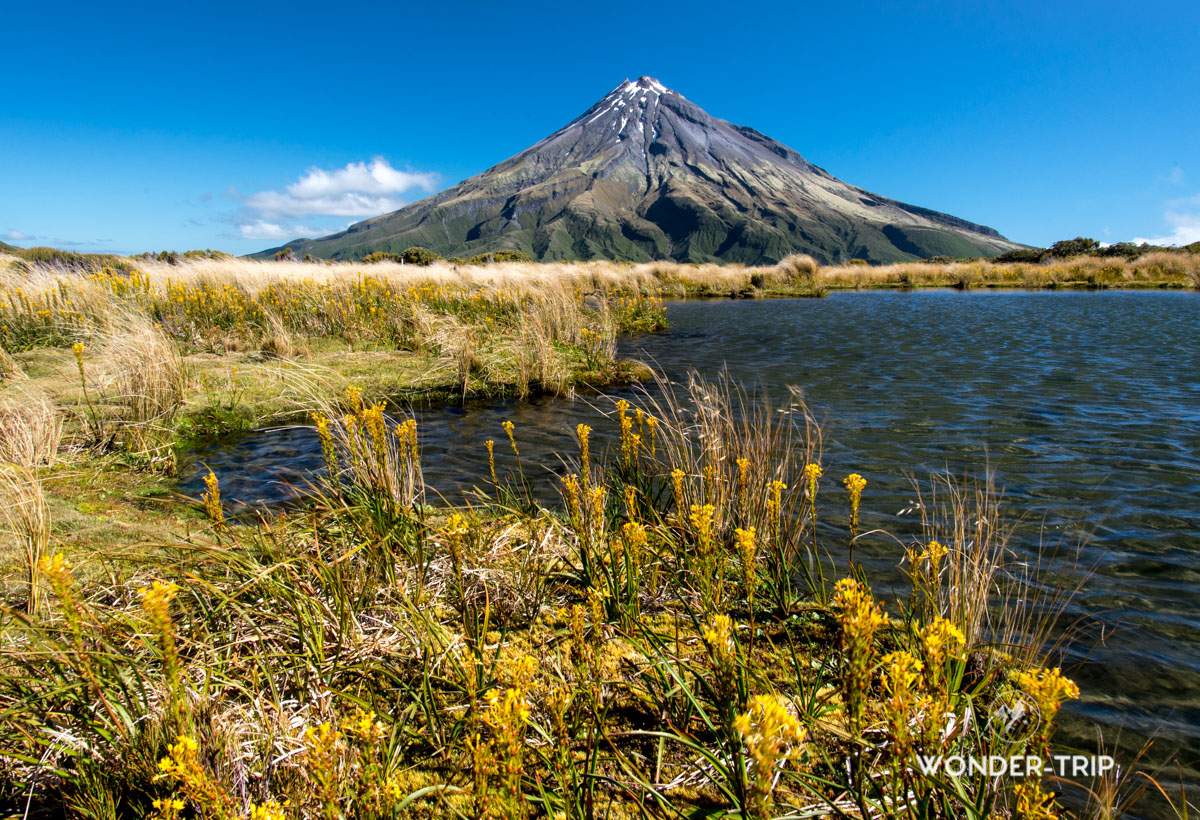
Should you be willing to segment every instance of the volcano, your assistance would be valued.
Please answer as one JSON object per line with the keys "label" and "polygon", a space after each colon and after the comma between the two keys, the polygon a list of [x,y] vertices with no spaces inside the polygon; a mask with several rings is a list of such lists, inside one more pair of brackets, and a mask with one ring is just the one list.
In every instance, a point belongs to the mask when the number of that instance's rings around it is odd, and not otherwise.
{"label": "volcano", "polygon": [[[359,259],[373,251],[397,252],[420,245],[445,256],[467,256],[504,250],[523,251],[541,260],[589,260],[772,263],[792,253],[808,253],[825,265],[855,259],[884,263],[940,256],[962,257],[991,256],[1019,247],[991,228],[933,210],[899,202],[844,183],[784,145],[750,128],[720,120],[651,77],[624,81],[572,122],[519,154],[440,193],[323,238],[288,242],[294,253],[334,259]],[[269,258],[277,248],[259,254]]]}

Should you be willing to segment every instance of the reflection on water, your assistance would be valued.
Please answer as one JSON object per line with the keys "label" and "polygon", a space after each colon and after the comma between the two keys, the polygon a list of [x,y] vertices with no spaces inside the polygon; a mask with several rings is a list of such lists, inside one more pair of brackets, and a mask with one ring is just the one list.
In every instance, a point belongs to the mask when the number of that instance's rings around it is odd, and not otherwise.
{"label": "reflection on water", "polygon": [[[684,302],[669,306],[670,331],[624,341],[622,355],[645,358],[677,380],[693,369],[709,375],[725,364],[735,380],[763,386],[782,402],[788,385],[798,385],[824,428],[826,475],[834,480],[854,470],[869,480],[861,526],[911,534],[913,523],[897,514],[913,496],[906,476],[943,471],[980,476],[990,467],[1012,513],[1025,517],[1013,544],[1031,560],[1062,545],[1084,544],[1079,562],[1092,570],[1074,608],[1103,626],[1103,644],[1068,659],[1085,698],[1064,714],[1065,738],[1091,750],[1095,724],[1111,743],[1122,726],[1120,758],[1128,759],[1149,733],[1164,737],[1159,746],[1186,761],[1200,760],[1200,484],[1200,296],[1188,293],[867,293],[836,294],[821,300]],[[543,475],[543,492],[552,492],[558,452],[574,453],[574,426],[583,420],[606,430],[596,416],[611,409],[611,402],[543,400],[481,408],[429,410],[419,414],[426,481],[449,497],[487,472],[483,440],[496,439],[498,454],[507,451],[500,421],[514,420],[527,473]],[[257,433],[195,454],[219,473],[224,497],[278,502],[288,493],[279,481],[299,483],[321,465],[313,432],[302,428]],[[899,553],[893,541],[881,539],[861,555],[887,591]],[[195,466],[182,487],[193,496],[202,491]]]}

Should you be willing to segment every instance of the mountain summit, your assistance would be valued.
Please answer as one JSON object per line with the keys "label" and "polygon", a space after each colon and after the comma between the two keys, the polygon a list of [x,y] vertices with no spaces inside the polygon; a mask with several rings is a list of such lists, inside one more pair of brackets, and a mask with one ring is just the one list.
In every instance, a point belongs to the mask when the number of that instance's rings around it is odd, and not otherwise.
{"label": "mountain summit", "polygon": [[770,263],[794,252],[809,253],[825,264],[859,258],[878,263],[941,256],[993,255],[1017,247],[990,228],[932,210],[898,202],[841,182],[788,147],[754,130],[718,119],[651,77],[644,77],[624,81],[574,121],[517,155],[445,191],[324,238],[289,243],[294,253],[353,260],[373,251],[399,251],[418,244],[446,256],[464,256],[506,249],[525,251],[542,260],[587,259],[708,261]]}

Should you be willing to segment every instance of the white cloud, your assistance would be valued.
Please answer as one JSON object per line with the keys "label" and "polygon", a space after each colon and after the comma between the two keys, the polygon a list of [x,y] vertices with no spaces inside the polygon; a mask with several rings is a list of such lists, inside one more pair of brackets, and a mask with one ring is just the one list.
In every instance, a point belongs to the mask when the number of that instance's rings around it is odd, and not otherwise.
{"label": "white cloud", "polygon": [[322,221],[320,217],[359,219],[397,210],[409,201],[397,195],[413,191],[432,192],[440,179],[437,174],[396,170],[383,158],[377,157],[368,162],[354,162],[333,171],[312,167],[293,184],[281,190],[260,191],[243,197],[232,185],[220,195],[242,203],[236,237],[248,239],[286,240],[298,237],[324,235],[342,228],[312,227],[296,223],[301,219]]}
{"label": "white cloud", "polygon": [[266,240],[288,240],[297,238],[317,236],[326,233],[326,229],[315,228],[292,224],[282,224],[259,219],[251,222],[238,225],[237,237],[245,239]]}
{"label": "white cloud", "polygon": [[281,191],[263,191],[247,196],[243,204],[267,218],[284,219],[315,215],[356,218],[373,216],[400,208],[406,201],[394,195],[417,189],[427,192],[434,190],[438,179],[437,174],[397,171],[385,160],[378,157],[368,162],[349,163],[342,169],[331,171],[313,167],[298,180]]}
{"label": "white cloud", "polygon": [[36,241],[38,237],[27,234],[15,229],[11,229],[3,235],[0,235],[0,240],[11,241]]}
{"label": "white cloud", "polygon": [[405,201],[394,197],[368,195],[357,192],[347,192],[334,196],[299,198],[285,192],[267,191],[250,195],[245,202],[248,207],[267,217],[284,218],[318,215],[342,217],[368,217],[399,209]]}
{"label": "white cloud", "polygon": [[1200,241],[1200,211],[1194,210],[1200,203],[1200,194],[1189,198],[1168,202],[1164,220],[1171,232],[1167,235],[1155,237],[1137,237],[1133,240],[1135,244],[1147,243],[1154,245],[1185,245]]}
{"label": "white cloud", "polygon": [[1181,166],[1175,165],[1165,178],[1165,181],[1173,185],[1182,185],[1185,181],[1186,178],[1183,170]]}

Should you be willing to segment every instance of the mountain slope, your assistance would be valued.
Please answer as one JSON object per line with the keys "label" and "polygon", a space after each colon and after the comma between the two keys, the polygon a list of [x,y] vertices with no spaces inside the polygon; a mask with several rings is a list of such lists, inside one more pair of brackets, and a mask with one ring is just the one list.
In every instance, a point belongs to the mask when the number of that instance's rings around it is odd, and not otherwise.
{"label": "mountain slope", "polygon": [[994,255],[1018,246],[989,228],[927,209],[901,203],[843,183],[783,145],[752,129],[717,119],[650,77],[635,82],[625,81],[578,118],[521,153],[441,193],[323,238],[289,243],[294,253],[353,260],[373,251],[393,251],[420,244],[446,256],[464,256],[504,249],[522,250],[544,260],[603,258],[636,261],[668,258],[686,262],[772,263],[792,252],[808,252],[825,264],[858,257],[877,263],[938,256]]}

